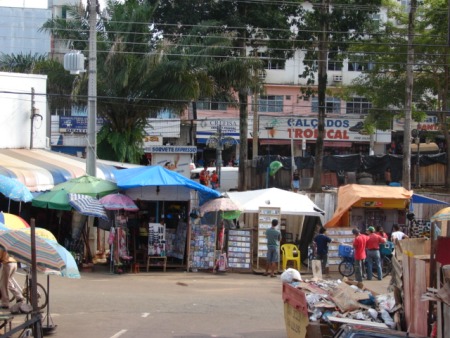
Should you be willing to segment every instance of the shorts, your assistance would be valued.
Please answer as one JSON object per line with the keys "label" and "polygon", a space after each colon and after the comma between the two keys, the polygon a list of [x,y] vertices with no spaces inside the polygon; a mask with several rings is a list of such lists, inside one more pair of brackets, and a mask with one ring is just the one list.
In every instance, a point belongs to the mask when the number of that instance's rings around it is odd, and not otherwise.
{"label": "shorts", "polygon": [[267,256],[267,262],[270,263],[278,263],[279,259],[279,255],[278,251],[279,251],[277,246],[270,246],[268,247]]}
{"label": "shorts", "polygon": [[292,185],[294,189],[299,189],[300,187],[300,181],[294,181],[293,180]]}

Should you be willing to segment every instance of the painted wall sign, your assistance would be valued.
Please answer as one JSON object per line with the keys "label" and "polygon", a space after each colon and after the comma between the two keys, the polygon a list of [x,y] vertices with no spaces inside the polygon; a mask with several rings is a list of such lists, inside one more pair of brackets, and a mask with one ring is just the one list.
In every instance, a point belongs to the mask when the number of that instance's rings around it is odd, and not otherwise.
{"label": "painted wall sign", "polygon": [[179,153],[183,153],[196,154],[197,152],[197,147],[193,146],[152,146],[148,147],[145,147],[144,152],[149,153],[173,153],[171,154]]}

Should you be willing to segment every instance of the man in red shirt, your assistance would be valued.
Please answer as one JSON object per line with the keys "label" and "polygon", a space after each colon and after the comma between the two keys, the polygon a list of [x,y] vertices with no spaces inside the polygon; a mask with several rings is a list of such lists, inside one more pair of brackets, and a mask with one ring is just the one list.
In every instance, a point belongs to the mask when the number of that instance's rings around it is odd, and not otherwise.
{"label": "man in red shirt", "polygon": [[368,237],[366,245],[367,251],[367,279],[370,280],[372,279],[373,271],[373,263],[377,267],[378,280],[382,280],[382,274],[380,250],[379,249],[381,243],[386,243],[386,239],[382,237],[375,233],[375,229],[372,225],[368,229],[369,233],[369,237]]}
{"label": "man in red shirt", "polygon": [[351,230],[355,237],[353,242],[354,254],[355,280],[362,283],[362,276],[364,261],[366,258],[366,244],[368,237],[360,234],[360,230],[356,229]]}

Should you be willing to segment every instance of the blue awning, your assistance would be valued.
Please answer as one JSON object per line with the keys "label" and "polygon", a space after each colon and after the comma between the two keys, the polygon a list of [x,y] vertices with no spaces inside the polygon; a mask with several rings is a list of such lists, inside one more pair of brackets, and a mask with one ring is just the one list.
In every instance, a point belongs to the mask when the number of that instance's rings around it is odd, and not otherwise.
{"label": "blue awning", "polygon": [[450,203],[432,198],[422,195],[416,194],[414,193],[412,197],[412,203],[421,204],[437,204],[450,205]]}
{"label": "blue awning", "polygon": [[206,200],[219,197],[221,196],[220,192],[207,187],[187,178],[176,172],[166,169],[161,166],[156,165],[154,166],[148,166],[118,170],[114,171],[115,179],[118,187],[122,189],[127,189],[139,187],[158,186],[181,186],[198,191],[200,195],[200,199]]}

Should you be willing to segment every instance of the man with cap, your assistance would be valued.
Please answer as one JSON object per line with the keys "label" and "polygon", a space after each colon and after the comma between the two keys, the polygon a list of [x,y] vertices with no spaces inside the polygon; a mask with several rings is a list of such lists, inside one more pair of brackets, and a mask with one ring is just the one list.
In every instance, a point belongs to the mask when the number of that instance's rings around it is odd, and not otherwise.
{"label": "man with cap", "polygon": [[375,233],[375,229],[372,225],[368,228],[369,234],[366,245],[367,253],[367,279],[370,280],[372,279],[373,271],[373,266],[375,263],[376,269],[377,267],[378,280],[382,280],[382,273],[381,262],[380,249],[379,251],[380,244],[386,243],[386,239]]}
{"label": "man with cap", "polygon": [[362,276],[364,261],[366,258],[366,244],[368,237],[364,235],[362,235],[358,229],[354,228],[352,232],[355,237],[353,241],[354,255],[355,278],[357,282],[362,282]]}

